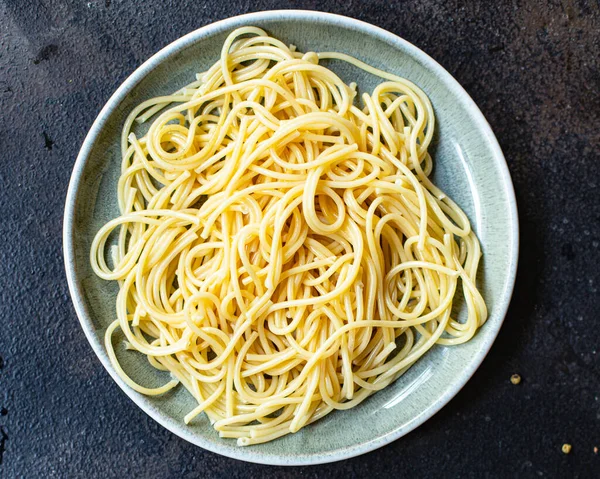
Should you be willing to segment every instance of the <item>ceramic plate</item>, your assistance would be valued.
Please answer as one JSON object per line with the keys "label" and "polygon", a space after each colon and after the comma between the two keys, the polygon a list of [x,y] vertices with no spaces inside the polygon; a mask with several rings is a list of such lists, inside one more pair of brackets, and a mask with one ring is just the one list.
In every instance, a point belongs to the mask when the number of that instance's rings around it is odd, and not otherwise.
{"label": "ceramic plate", "polygon": [[[64,250],[67,276],[74,305],[89,342],[106,369],[130,398],[153,418],[172,432],[201,447],[226,456],[253,462],[272,464],[313,464],[340,460],[370,451],[401,437],[428,419],[449,401],[470,378],[489,350],[501,326],[512,293],[518,254],[518,224],[515,198],[509,173],[499,145],[483,115],[465,91],[441,66],[419,49],[402,39],[377,27],[350,18],[317,12],[299,11],[273,11],[243,15],[209,25],[180,38],[149,59],[128,78],[104,106],[84,142],[74,167],[66,202],[64,225]],[[396,382],[350,411],[337,411],[298,432],[266,444],[241,448],[231,439],[220,439],[204,415],[186,427],[182,417],[194,407],[193,399],[183,387],[160,397],[144,397],[126,386],[111,366],[103,345],[104,330],[115,317],[116,283],[103,281],[94,275],[89,263],[90,244],[95,234],[104,223],[118,215],[116,185],[120,170],[120,135],[124,119],[132,108],[145,99],[175,91],[193,80],[195,73],[205,70],[216,61],[225,38],[233,29],[246,25],[257,25],[287,43],[296,44],[301,51],[340,51],[411,80],[423,89],[432,101],[435,110],[437,131],[431,151],[434,161],[434,182],[449,194],[467,213],[481,241],[484,254],[479,279],[490,314],[488,321],[471,341],[461,346],[433,348]],[[137,381],[149,387],[165,383],[165,374],[150,367],[144,355],[117,350],[124,369]],[[371,91],[380,80],[346,64],[332,61],[327,64],[347,82],[356,81],[363,91]]]}

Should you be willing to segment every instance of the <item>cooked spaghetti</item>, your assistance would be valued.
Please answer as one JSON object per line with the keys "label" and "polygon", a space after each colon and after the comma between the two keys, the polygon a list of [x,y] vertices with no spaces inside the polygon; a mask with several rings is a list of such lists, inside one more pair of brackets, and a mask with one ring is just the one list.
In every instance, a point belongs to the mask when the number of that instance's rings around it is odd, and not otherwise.
{"label": "cooked spaghetti", "polygon": [[[101,228],[91,246],[91,264],[98,277],[119,282],[115,321],[106,329],[105,344],[113,365],[127,385],[143,394],[158,395],[182,384],[198,403],[183,419],[189,424],[203,411],[222,437],[237,438],[239,446],[262,443],[295,431],[337,409],[350,409],[397,379],[435,344],[452,345],[468,341],[487,318],[487,309],[475,282],[481,248],[464,212],[429,180],[433,162],[427,151],[434,131],[434,114],[428,97],[412,83],[341,53],[301,53],[253,26],[235,30],[224,43],[220,60],[191,84],[169,96],[153,98],[136,107],[125,122],[122,139],[122,170],[117,189],[121,215]],[[119,365],[111,339],[117,327],[124,333],[126,347],[144,354],[154,368],[170,372],[172,379],[160,388],[146,388],[133,381]],[[356,84],[345,84],[333,71],[319,64],[324,59],[342,60],[385,80],[358,101]],[[452,315],[456,294],[463,294],[467,313],[460,319]],[[135,124],[150,124],[144,136],[132,133]]]}

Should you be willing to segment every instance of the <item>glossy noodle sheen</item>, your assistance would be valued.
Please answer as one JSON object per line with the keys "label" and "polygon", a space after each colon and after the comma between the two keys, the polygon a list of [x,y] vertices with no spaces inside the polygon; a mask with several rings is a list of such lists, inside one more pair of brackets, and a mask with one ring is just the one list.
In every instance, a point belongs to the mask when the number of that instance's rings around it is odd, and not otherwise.
{"label": "glossy noodle sheen", "polygon": [[[156,396],[182,383],[199,404],[183,418],[187,424],[204,411],[221,437],[237,438],[239,446],[262,443],[295,431],[337,409],[349,409],[395,380],[435,344],[452,345],[468,341],[487,318],[486,306],[475,284],[481,248],[464,212],[429,181],[433,161],[427,152],[434,130],[434,114],[427,96],[412,83],[340,53],[300,53],[255,27],[234,30],[223,46],[220,60],[186,87],[168,96],[153,98],[135,108],[125,123],[122,139],[122,170],[118,185],[119,217],[107,223],[96,235],[91,250],[91,263],[98,277],[118,281],[117,318],[106,331],[105,344],[114,367],[129,386],[142,393]],[[126,348],[145,354],[153,367],[170,372],[172,380],[160,388],[146,388],[132,381],[119,365],[111,341],[116,327],[124,331]],[[334,72],[318,63],[323,59],[340,59],[386,80],[358,101],[356,84],[346,85]],[[467,313],[460,322],[451,315],[455,294],[463,294]],[[134,123],[150,123],[146,135],[138,138],[132,132]],[[114,231],[117,240],[111,247],[109,239]]]}

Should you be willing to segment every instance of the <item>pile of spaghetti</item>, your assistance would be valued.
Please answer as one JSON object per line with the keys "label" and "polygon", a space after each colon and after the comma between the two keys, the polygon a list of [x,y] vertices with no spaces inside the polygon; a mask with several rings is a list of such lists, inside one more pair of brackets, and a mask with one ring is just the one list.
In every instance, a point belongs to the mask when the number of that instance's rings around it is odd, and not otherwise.
{"label": "pile of spaghetti", "polygon": [[[427,151],[434,131],[434,113],[426,95],[409,81],[373,68],[342,53],[301,53],[254,27],[236,29],[224,43],[220,60],[189,85],[171,95],[147,100],[132,112],[124,127],[118,196],[121,215],[100,229],[91,247],[91,262],[96,275],[121,284],[116,304],[117,318],[106,331],[106,347],[116,370],[130,387],[147,395],[161,394],[181,383],[198,402],[185,418],[186,424],[203,411],[222,437],[237,438],[239,445],[259,444],[298,430],[335,409],[349,409],[394,381],[435,344],[452,345],[468,341],[487,318],[486,306],[475,284],[481,249],[464,212],[429,181],[433,161]],[[117,361],[111,337],[117,327],[125,334],[127,348],[143,353],[155,368],[170,372],[173,379],[161,388],[146,388],[129,378]],[[355,84],[345,84],[334,72],[318,63],[323,59],[343,60],[386,80],[359,101]],[[461,321],[451,315],[456,290],[463,294],[467,313]],[[134,124],[150,124],[144,137],[132,133]]]}

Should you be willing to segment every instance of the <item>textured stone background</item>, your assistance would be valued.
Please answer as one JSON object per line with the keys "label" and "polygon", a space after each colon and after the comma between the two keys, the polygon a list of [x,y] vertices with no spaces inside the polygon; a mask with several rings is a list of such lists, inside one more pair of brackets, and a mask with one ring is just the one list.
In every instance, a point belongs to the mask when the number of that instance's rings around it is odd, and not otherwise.
{"label": "textured stone background", "polygon": [[[600,477],[600,455],[592,451],[600,445],[600,296],[600,121],[600,9],[598,1],[525,1],[466,2],[421,0],[361,2],[357,0],[301,1],[127,1],[123,0],[55,1],[0,0],[0,311],[0,477],[365,477]],[[286,7],[320,9],[352,16],[386,28],[422,48],[450,71],[475,99],[497,134],[511,171],[519,202],[522,250],[516,289],[507,320],[491,353],[470,382],[447,407],[414,432],[384,448],[364,456],[333,465],[288,469],[257,466],[223,458],[194,447],[163,429],[136,407],[109,378],[85,340],[70,302],[62,262],[61,239],[62,214],[67,185],[78,148],[98,111],[119,84],[153,52],[193,29],[238,13]],[[513,387],[508,378],[516,371],[523,376],[523,383]],[[560,449],[564,441],[573,444],[572,454],[564,455]]]}

